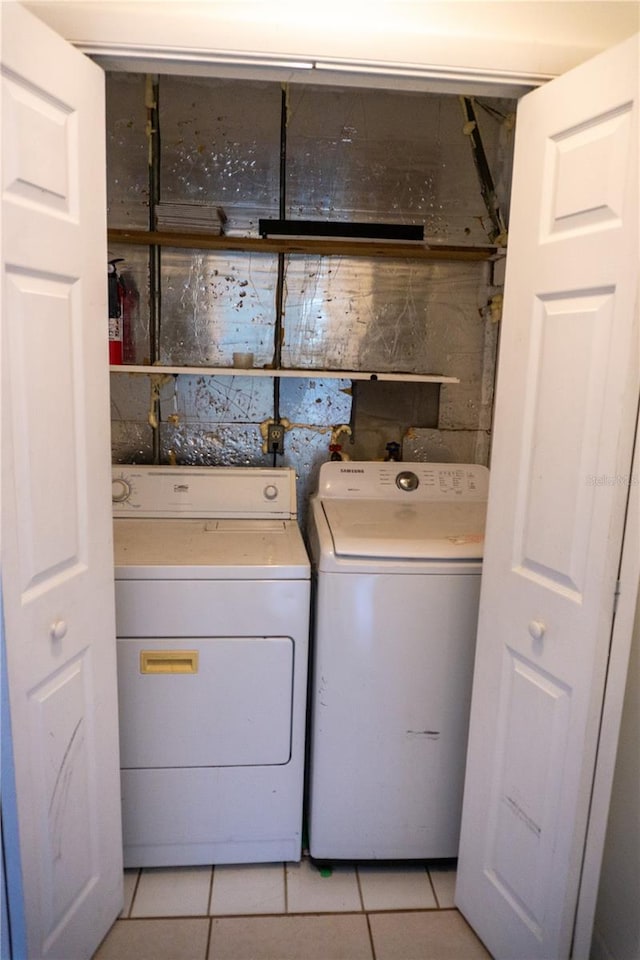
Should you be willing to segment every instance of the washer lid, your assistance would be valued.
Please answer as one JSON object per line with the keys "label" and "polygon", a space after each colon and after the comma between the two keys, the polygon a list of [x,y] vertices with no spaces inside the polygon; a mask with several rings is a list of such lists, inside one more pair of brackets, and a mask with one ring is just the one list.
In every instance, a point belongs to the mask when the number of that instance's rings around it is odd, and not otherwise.
{"label": "washer lid", "polygon": [[330,528],[336,556],[379,559],[454,560],[480,560],[483,556],[486,502],[455,502],[437,503],[425,501],[402,503],[379,500],[335,500],[323,500],[322,505]]}
{"label": "washer lid", "polygon": [[291,520],[250,520],[214,519],[210,520],[116,519],[114,525],[115,579],[309,579],[310,565],[297,523]]}

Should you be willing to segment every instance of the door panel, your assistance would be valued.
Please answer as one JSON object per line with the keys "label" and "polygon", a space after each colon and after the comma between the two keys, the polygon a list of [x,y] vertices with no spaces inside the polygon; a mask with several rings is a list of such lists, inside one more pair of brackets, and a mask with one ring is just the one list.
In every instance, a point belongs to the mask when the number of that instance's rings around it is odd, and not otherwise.
{"label": "door panel", "polygon": [[[32,87],[25,77],[13,77],[6,71],[3,87],[3,108],[5,129],[15,147],[7,157],[4,166],[3,186],[5,194],[41,208],[65,214],[77,211],[77,194],[78,186],[77,171],[72,168],[73,157],[76,150],[77,119],[71,106],[49,96],[49,91]],[[33,144],[36,149],[29,149],[28,144]]]}
{"label": "door panel", "polygon": [[[74,367],[72,347],[81,337],[82,319],[80,298],[74,295],[75,284],[63,277],[39,276],[35,272],[8,268],[5,276],[7,309],[13,321],[8,331],[8,348],[12,361],[14,462],[16,493],[17,522],[21,532],[19,544],[23,602],[28,602],[33,592],[46,588],[50,578],[86,571],[86,504],[79,496],[78,480],[88,472],[81,438],[84,430],[83,375]],[[45,384],[47,388],[46,402],[34,385]]]}
{"label": "door panel", "polygon": [[41,886],[49,894],[43,904],[46,916],[45,928],[55,930],[57,923],[87,891],[99,871],[96,831],[99,825],[93,822],[91,799],[92,762],[88,752],[90,733],[87,729],[88,674],[90,670],[85,654],[77,658],[30,693],[30,747],[38,761],[38,792],[49,799],[47,809],[40,807],[41,818],[38,828],[40,839]]}
{"label": "door panel", "polygon": [[122,877],[111,516],[109,490],[110,471],[106,279],[106,229],[104,97],[103,72],[16,4],[2,4],[2,451],[2,569],[10,707],[14,747],[18,825],[29,957],[89,958],[120,910]]}
{"label": "door panel", "polygon": [[[600,232],[604,229],[619,227],[624,208],[625,190],[625,168],[628,156],[630,131],[633,121],[633,100],[631,96],[629,102],[550,136],[547,143],[546,171],[542,188],[542,203],[549,211],[549,217],[542,216],[542,238],[548,240],[566,237],[569,232]],[[550,225],[545,237],[545,221]],[[589,170],[589,177],[585,179],[584,172]]]}
{"label": "door panel", "polygon": [[[615,290],[611,289],[537,299],[532,310],[531,352],[526,385],[529,406],[524,413],[521,476],[523,481],[516,509],[516,547],[515,570],[526,576],[579,602],[583,588],[594,488],[581,484],[581,477],[596,473],[597,441],[602,425],[601,401],[606,368],[604,363],[611,338]],[[557,429],[559,410],[562,417],[562,430]],[[565,478],[562,484],[557,483],[558,476]],[[554,472],[545,468],[554,463]]]}
{"label": "door panel", "polygon": [[638,40],[637,36],[522,99],[518,114],[511,226],[496,404],[495,429],[456,903],[497,960],[559,960],[570,955],[613,616],[639,388],[637,290],[638,262],[637,127]]}
{"label": "door panel", "polygon": [[[502,705],[504,714],[499,721],[501,740],[497,753],[500,775],[497,779],[491,805],[492,816],[489,828],[489,850],[486,867],[491,880],[504,898],[512,903],[524,922],[539,935],[543,928],[545,892],[554,851],[548,840],[556,834],[557,798],[565,757],[572,693],[562,684],[541,672],[535,663],[528,662],[512,650],[505,650],[502,683],[506,693]],[[525,753],[522,749],[532,722],[539,736]],[[520,865],[526,860],[530,868],[523,872]]]}

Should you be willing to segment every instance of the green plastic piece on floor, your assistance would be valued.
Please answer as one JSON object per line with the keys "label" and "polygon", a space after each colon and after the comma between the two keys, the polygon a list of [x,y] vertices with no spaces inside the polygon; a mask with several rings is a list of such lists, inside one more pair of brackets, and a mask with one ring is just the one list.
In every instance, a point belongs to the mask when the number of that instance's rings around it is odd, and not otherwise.
{"label": "green plastic piece on floor", "polygon": [[332,876],[332,868],[330,867],[324,867],[320,869],[320,873],[322,877],[327,877],[327,878]]}

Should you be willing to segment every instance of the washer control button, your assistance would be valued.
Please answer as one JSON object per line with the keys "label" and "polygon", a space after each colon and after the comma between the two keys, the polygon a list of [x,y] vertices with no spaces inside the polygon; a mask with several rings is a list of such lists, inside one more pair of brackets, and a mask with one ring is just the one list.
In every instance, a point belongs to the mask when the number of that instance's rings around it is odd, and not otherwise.
{"label": "washer control button", "polygon": [[416,474],[411,471],[402,471],[396,475],[396,484],[399,489],[406,492],[410,492],[416,490],[419,485],[419,480]]}
{"label": "washer control button", "polygon": [[278,495],[278,487],[274,484],[270,484],[265,487],[263,492],[265,499],[272,501],[276,499]]}
{"label": "washer control button", "polygon": [[121,477],[122,478],[113,478],[112,483],[112,502],[117,503],[122,503],[128,500],[132,492],[131,485],[126,479]]}

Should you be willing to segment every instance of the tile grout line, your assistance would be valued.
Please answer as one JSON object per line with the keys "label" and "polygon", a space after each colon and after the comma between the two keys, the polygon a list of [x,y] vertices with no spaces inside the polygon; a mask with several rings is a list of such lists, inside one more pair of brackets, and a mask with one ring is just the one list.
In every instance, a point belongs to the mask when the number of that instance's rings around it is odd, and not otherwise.
{"label": "tile grout line", "polygon": [[211,871],[209,892],[208,905],[208,911],[207,915],[211,917],[213,914],[213,893],[214,883],[215,865],[211,865]]}
{"label": "tile grout line", "polygon": [[365,912],[365,916],[372,956],[372,960],[376,960],[376,953],[373,935],[371,925],[369,912]]}
{"label": "tile grout line", "polygon": [[208,932],[204,955],[203,960],[207,960],[210,954],[211,949],[212,935],[213,917],[209,915],[208,920]]}
{"label": "tile grout line", "polygon": [[125,919],[131,919],[131,915],[132,913],[140,882],[142,873],[142,869],[138,867],[136,879],[134,884],[134,888],[130,903],[126,915]]}
{"label": "tile grout line", "polygon": [[426,865],[425,868],[429,884],[438,910],[441,909],[440,903],[435,886],[432,879],[430,869]]}
{"label": "tile grout line", "polygon": [[287,865],[284,861],[282,865],[284,873],[284,915],[289,915],[288,890]]}
{"label": "tile grout line", "polygon": [[357,885],[360,901],[361,906],[361,910],[366,913],[362,888],[361,880],[358,867],[356,864],[355,869],[355,873]]}
{"label": "tile grout line", "polygon": [[192,913],[161,915],[146,915],[135,917],[118,917],[120,921],[133,924],[143,921],[147,922],[162,920],[175,921],[199,919],[232,920],[269,919],[289,917],[289,918],[312,917],[316,918],[329,917],[358,917],[363,915],[370,916],[375,915],[453,913],[460,913],[456,906],[438,908],[430,907],[388,907],[374,908],[369,910],[319,911],[307,910],[288,914],[282,913],[233,913],[211,916],[204,913]]}
{"label": "tile grout line", "polygon": [[372,960],[376,960],[376,954],[370,920],[369,913],[365,908],[363,890],[358,866],[356,864],[355,868],[355,872],[357,884],[362,910],[364,913],[371,951]]}

